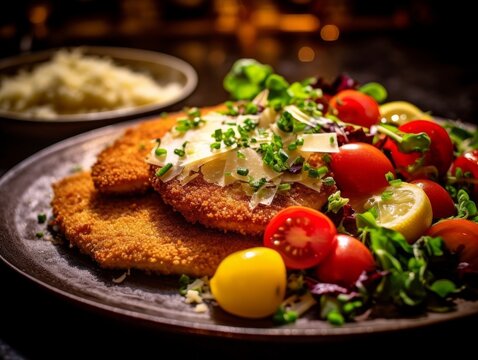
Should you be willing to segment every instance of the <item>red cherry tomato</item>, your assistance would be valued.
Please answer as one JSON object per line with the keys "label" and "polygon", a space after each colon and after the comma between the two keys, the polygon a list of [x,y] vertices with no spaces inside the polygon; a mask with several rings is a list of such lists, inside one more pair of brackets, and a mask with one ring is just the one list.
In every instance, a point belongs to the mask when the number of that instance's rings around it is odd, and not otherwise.
{"label": "red cherry tomato", "polygon": [[412,174],[407,169],[408,165],[412,165],[423,155],[419,152],[404,153],[400,152],[395,142],[389,139],[385,145],[385,149],[389,150],[393,160],[397,168],[402,175],[409,180],[419,178],[429,178],[429,172],[422,170],[427,166],[435,166],[440,177],[444,176],[448,170],[453,160],[453,145],[449,136],[446,130],[438,124],[431,121],[423,120],[415,120],[406,123],[400,126],[399,130],[406,133],[412,133],[416,134],[424,132],[430,137],[431,143],[429,150],[425,154],[423,166],[416,172]]}
{"label": "red cherry tomato", "polygon": [[[451,167],[451,172],[454,176],[456,173],[456,168],[460,168],[463,174],[470,172],[473,179],[478,179],[478,150],[473,150],[462,155],[456,158]],[[474,200],[478,200],[478,185],[474,185],[473,190],[473,196]]]}
{"label": "red cherry tomato", "polygon": [[353,286],[363,271],[372,271],[375,267],[375,261],[369,249],[360,241],[348,235],[340,234],[336,236],[337,243],[335,247],[323,261],[319,265],[316,270],[316,274],[319,280],[326,283],[333,283],[348,287]]}
{"label": "red cherry tomato", "polygon": [[469,264],[471,269],[478,272],[478,223],[469,220],[459,219],[450,219],[438,222],[428,230],[427,235],[435,237],[440,236],[444,241],[446,246],[450,251],[459,253],[459,258],[461,262],[465,262]]}
{"label": "red cherry tomato", "polygon": [[340,92],[330,100],[329,105],[338,111],[338,116],[342,121],[358,125],[369,128],[373,125],[378,123],[380,119],[380,113],[378,104],[373,98],[359,91],[348,89]]}
{"label": "red cherry tomato", "polygon": [[267,226],[264,235],[264,245],[277,251],[281,254],[287,268],[292,269],[304,269],[316,266],[319,262],[323,260],[333,246],[336,233],[336,228],[332,221],[324,214],[316,210],[299,206],[292,206],[281,211],[273,217]]}
{"label": "red cherry tomato", "polygon": [[452,216],[456,214],[456,209],[453,201],[450,195],[442,186],[435,182],[430,180],[425,179],[421,179],[412,181],[411,183],[416,185],[423,189],[429,199],[432,206],[433,218],[437,219],[440,218],[444,218]]}
{"label": "red cherry tomato", "polygon": [[385,175],[388,172],[394,172],[394,168],[388,158],[379,150],[373,146],[365,143],[349,143],[340,147],[338,153],[333,153],[331,157],[331,166],[337,186],[346,195],[365,195],[370,194],[388,185]]}

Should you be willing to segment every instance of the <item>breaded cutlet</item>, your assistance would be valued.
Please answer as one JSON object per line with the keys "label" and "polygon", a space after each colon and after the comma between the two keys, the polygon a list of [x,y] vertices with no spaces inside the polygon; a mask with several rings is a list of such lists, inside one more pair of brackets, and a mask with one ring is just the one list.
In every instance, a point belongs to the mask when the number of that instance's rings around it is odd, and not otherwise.
{"label": "breaded cutlet", "polygon": [[336,186],[324,186],[323,191],[318,192],[298,183],[292,185],[289,191],[276,194],[271,204],[267,206],[260,204],[253,209],[249,207],[250,197],[243,191],[240,183],[234,183],[224,187],[206,182],[201,174],[183,186],[178,180],[174,179],[167,182],[162,181],[154,175],[159,167],[151,166],[151,182],[154,188],[161,196],[164,201],[178,211],[191,223],[199,223],[207,227],[250,235],[258,235],[263,233],[266,226],[275,214],[287,207],[295,205],[300,205],[316,209],[320,209],[327,202],[328,196],[336,190]]}
{"label": "breaded cutlet", "polygon": [[233,252],[260,245],[262,239],[219,232],[185,222],[183,217],[164,204],[158,194],[149,192],[140,196],[120,197],[105,197],[94,188],[90,173],[84,172],[67,177],[53,185],[54,195],[52,206],[56,224],[69,242],[91,257],[103,268],[126,269],[133,268],[154,271],[164,274],[185,274],[196,277],[213,275],[218,265],[223,258]]}
{"label": "breaded cutlet", "polygon": [[[110,146],[105,149],[98,155],[96,163],[92,166],[92,179],[97,190],[105,194],[136,194],[143,193],[151,187],[149,180],[149,165],[145,162],[145,158],[154,146],[154,139],[160,138],[170,129],[175,125],[178,118],[186,116],[184,112],[173,113],[165,117],[144,122],[135,127],[128,130]],[[206,114],[210,112],[224,109],[224,105],[219,105],[213,107],[201,108],[201,114]]]}

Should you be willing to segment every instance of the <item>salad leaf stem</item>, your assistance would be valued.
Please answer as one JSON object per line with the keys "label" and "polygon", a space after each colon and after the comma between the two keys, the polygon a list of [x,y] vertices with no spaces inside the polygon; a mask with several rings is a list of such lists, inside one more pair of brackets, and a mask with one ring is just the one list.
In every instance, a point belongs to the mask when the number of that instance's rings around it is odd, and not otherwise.
{"label": "salad leaf stem", "polygon": [[406,133],[399,130],[396,127],[386,124],[376,126],[377,131],[386,135],[396,143],[399,148],[401,152],[408,153],[417,151],[423,153],[429,150],[431,143],[431,139],[426,133],[422,132],[417,134],[411,133]]}

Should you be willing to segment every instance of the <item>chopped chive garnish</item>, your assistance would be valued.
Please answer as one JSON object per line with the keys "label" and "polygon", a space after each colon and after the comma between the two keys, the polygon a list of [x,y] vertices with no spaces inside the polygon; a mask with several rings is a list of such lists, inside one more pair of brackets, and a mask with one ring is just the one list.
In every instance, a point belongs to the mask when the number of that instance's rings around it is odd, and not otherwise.
{"label": "chopped chive garnish", "polygon": [[386,179],[391,186],[397,187],[401,185],[402,181],[401,179],[395,179],[395,175],[390,171],[386,173],[385,176]]}
{"label": "chopped chive garnish", "polygon": [[187,112],[187,115],[190,117],[200,117],[201,114],[199,108],[195,107],[190,108]]}
{"label": "chopped chive garnish", "polygon": [[38,223],[42,224],[46,222],[47,218],[47,215],[43,213],[41,213],[37,215],[37,217]]}
{"label": "chopped chive garnish", "polygon": [[221,143],[219,142],[215,142],[210,145],[211,150],[215,149],[217,149],[215,150],[220,149],[221,145]]}
{"label": "chopped chive garnish", "polygon": [[182,149],[180,149],[176,148],[178,149],[174,149],[174,154],[178,155],[179,157],[183,157],[185,155],[185,151]]}
{"label": "chopped chive garnish", "polygon": [[299,165],[303,164],[305,159],[301,156],[297,157],[293,162],[293,165]]}
{"label": "chopped chive garnish", "polygon": [[394,187],[398,187],[402,184],[402,180],[400,179],[396,179],[389,181],[389,184]]}
{"label": "chopped chive garnish", "polygon": [[308,172],[308,176],[312,178],[318,178],[324,175],[328,172],[328,168],[327,166],[323,166],[319,168],[313,168],[309,167]]}
{"label": "chopped chive garnish", "polygon": [[192,128],[192,125],[188,119],[181,119],[179,120],[178,121],[178,125],[174,128],[178,131],[181,132],[185,132]]}
{"label": "chopped chive garnish", "polygon": [[385,179],[386,177],[387,182],[389,182],[395,179],[395,178],[394,174],[390,171],[385,174]]}
{"label": "chopped chive garnish", "polygon": [[297,312],[293,310],[287,310],[285,309],[281,306],[274,315],[273,318],[274,323],[281,325],[289,324],[293,323],[297,320],[299,316]]}
{"label": "chopped chive garnish", "polygon": [[323,184],[326,186],[331,186],[335,185],[335,180],[331,177],[330,176],[323,179]]}
{"label": "chopped chive garnish", "polygon": [[258,191],[262,186],[266,184],[267,180],[266,178],[260,178],[259,180],[255,180],[251,178],[249,182],[249,185],[255,190],[253,191]]}
{"label": "chopped chive garnish", "polygon": [[237,157],[241,159],[245,159],[245,155],[239,151],[237,151]]}
{"label": "chopped chive garnish", "polygon": [[319,177],[319,173],[318,169],[313,168],[309,168],[308,171],[308,176],[312,178],[317,178]]}
{"label": "chopped chive garnish", "polygon": [[195,117],[193,120],[192,125],[193,123],[193,127],[198,127],[200,123],[204,121],[205,120],[203,120],[199,117]]}
{"label": "chopped chive garnish", "polygon": [[289,157],[287,153],[282,149],[280,149],[278,154],[279,154],[280,157],[282,161],[286,161]]}
{"label": "chopped chive garnish", "polygon": [[297,143],[295,142],[293,142],[288,145],[288,149],[289,151],[293,151],[297,149]]}
{"label": "chopped chive garnish", "polygon": [[331,161],[331,156],[329,154],[325,153],[322,157],[322,160],[327,164],[329,164]]}
{"label": "chopped chive garnish", "polygon": [[229,138],[227,139],[226,140],[225,138],[224,143],[226,146],[227,147],[231,146],[236,143],[236,140],[233,138]]}
{"label": "chopped chive garnish", "polygon": [[172,168],[173,164],[171,163],[167,163],[167,164],[162,167],[163,168],[158,169],[155,175],[158,177],[162,177],[165,174]]}
{"label": "chopped chive garnish", "polygon": [[338,326],[343,325],[345,322],[345,320],[343,316],[340,312],[336,311],[331,311],[327,316],[327,320],[330,324]]}
{"label": "chopped chive garnish", "polygon": [[389,190],[384,191],[381,195],[381,199],[384,201],[387,201],[391,199],[393,195],[393,191]]}
{"label": "chopped chive garnish", "polygon": [[201,123],[206,122],[200,116],[200,112],[198,108],[191,108],[187,110],[187,118],[178,119],[177,121],[177,125],[175,129],[180,132],[186,132],[191,129],[199,127]]}
{"label": "chopped chive garnish", "polygon": [[335,140],[333,136],[332,135],[329,139],[330,144],[333,145],[335,142]]}
{"label": "chopped chive garnish", "polygon": [[225,172],[224,175],[227,176],[232,176],[232,173],[230,172]]}
{"label": "chopped chive garnish", "polygon": [[44,233],[42,232],[38,232],[34,235],[38,238],[39,238],[39,239],[44,237]]}
{"label": "chopped chive garnish", "polygon": [[159,157],[162,156],[166,155],[167,154],[167,150],[163,148],[156,148],[155,151],[155,155]]}
{"label": "chopped chive garnish", "polygon": [[245,168],[237,168],[236,172],[238,173],[236,174],[243,176],[247,176],[249,172],[249,169]]}
{"label": "chopped chive garnish", "polygon": [[325,175],[328,171],[329,170],[327,166],[320,166],[322,167],[318,168],[319,176]]}
{"label": "chopped chive garnish", "polygon": [[287,191],[291,189],[291,184],[287,183],[283,183],[278,186],[278,191]]}
{"label": "chopped chive garnish", "polygon": [[213,135],[211,136],[215,138],[216,142],[220,142],[222,139],[222,130],[220,129],[216,129]]}

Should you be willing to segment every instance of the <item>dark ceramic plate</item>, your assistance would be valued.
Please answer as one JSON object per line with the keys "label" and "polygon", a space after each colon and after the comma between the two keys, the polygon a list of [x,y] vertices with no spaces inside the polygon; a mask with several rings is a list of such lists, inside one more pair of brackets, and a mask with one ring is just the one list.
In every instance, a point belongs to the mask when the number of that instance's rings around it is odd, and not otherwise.
{"label": "dark ceramic plate", "polygon": [[128,124],[118,124],[90,132],[64,141],[48,148],[27,159],[7,173],[0,181],[0,257],[15,270],[36,283],[66,298],[114,315],[149,323],[163,329],[181,332],[243,338],[301,340],[308,339],[315,340],[395,330],[429,325],[478,313],[478,302],[459,301],[457,311],[445,314],[426,314],[420,317],[392,319],[376,319],[333,327],[323,321],[316,320],[312,313],[301,319],[295,324],[281,327],[274,326],[269,320],[249,320],[233,317],[216,308],[205,314],[197,314],[178,294],[176,277],[147,275],[135,270],[122,284],[115,284],[112,280],[123,273],[119,271],[101,270],[93,261],[64,245],[56,245],[49,241],[36,239],[35,233],[45,228],[37,222],[37,214],[43,212],[50,214],[49,203],[52,195],[51,183],[71,173],[71,169],[80,165],[84,168],[90,167],[94,161],[97,153],[114,140]]}

